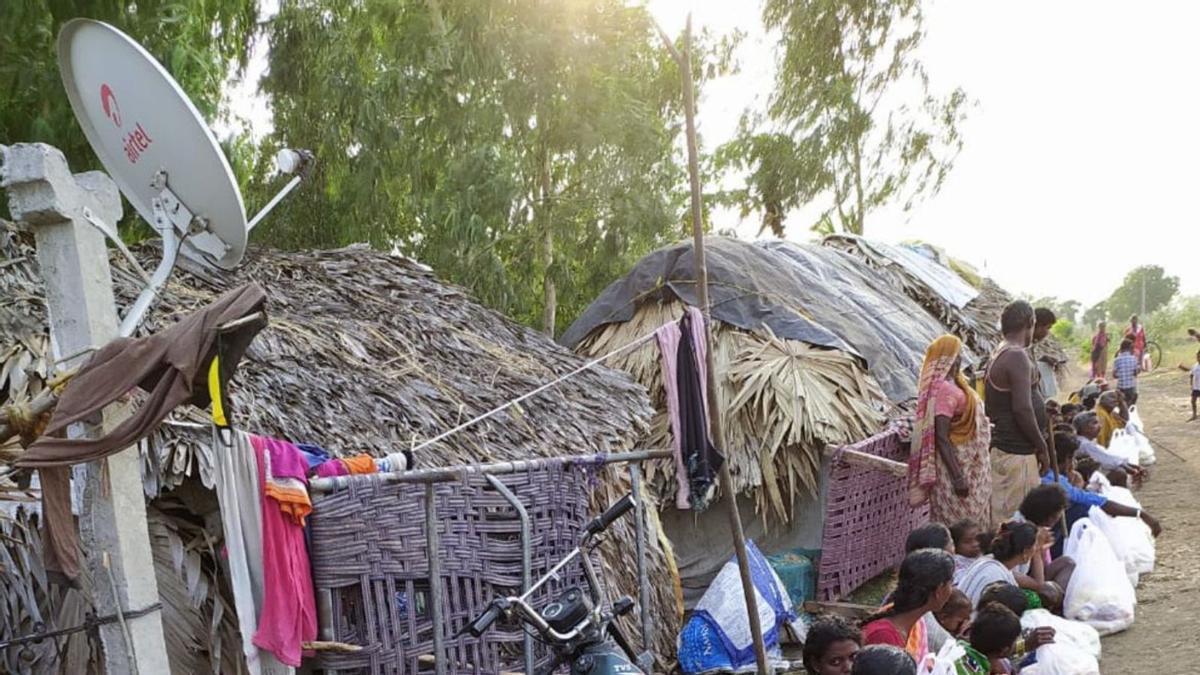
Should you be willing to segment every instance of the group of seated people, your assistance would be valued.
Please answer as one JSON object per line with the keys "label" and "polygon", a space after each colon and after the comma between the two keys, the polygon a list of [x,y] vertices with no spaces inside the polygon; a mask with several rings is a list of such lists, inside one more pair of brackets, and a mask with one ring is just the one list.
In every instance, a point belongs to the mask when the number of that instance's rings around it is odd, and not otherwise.
{"label": "group of seated people", "polygon": [[1162,531],[1159,522],[1147,512],[1111,501],[1089,488],[1084,476],[1104,475],[1113,486],[1142,480],[1143,470],[1106,450],[1107,439],[1128,420],[1128,406],[1119,391],[1109,391],[1103,382],[1092,382],[1063,405],[1048,403],[1059,476],[1047,473],[1041,484],[1026,494],[1017,513],[992,532],[983,524],[967,521],[952,524],[930,523],[909,533],[896,587],[879,610],[856,625],[836,616],[820,616],[809,628],[804,650],[804,664],[811,675],[909,675],[927,654],[937,654],[949,639],[959,641],[965,653],[956,664],[958,674],[1019,673],[1035,661],[1037,647],[1055,641],[1053,628],[1022,629],[1020,618],[1029,609],[1045,609],[1060,615],[1076,563],[1062,553],[1066,532],[1095,505],[1110,516],[1140,518],[1156,537]]}

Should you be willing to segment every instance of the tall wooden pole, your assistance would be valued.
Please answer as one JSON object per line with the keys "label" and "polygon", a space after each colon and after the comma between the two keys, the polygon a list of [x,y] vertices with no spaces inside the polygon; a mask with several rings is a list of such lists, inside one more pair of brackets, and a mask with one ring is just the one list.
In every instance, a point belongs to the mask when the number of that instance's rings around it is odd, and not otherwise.
{"label": "tall wooden pole", "polygon": [[[656,26],[664,43],[681,70],[690,184],[694,266],[696,274],[700,308],[709,319],[706,334],[706,358],[710,429],[718,447],[725,451],[727,446],[722,417],[719,380],[717,373],[710,307],[704,243],[703,220],[695,115],[694,87],[690,56],[691,34],[691,17],[689,13],[684,35],[682,55],[661,28]],[[719,473],[720,485],[728,510],[733,539],[754,647],[758,672],[764,674],[768,673],[767,655],[757,605],[756,591],[751,576],[742,522],[728,460],[722,464]]]}

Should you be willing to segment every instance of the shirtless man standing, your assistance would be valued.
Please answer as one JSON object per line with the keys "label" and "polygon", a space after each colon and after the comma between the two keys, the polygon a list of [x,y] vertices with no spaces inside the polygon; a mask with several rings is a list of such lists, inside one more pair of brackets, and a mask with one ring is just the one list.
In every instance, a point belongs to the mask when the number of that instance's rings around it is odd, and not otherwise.
{"label": "shirtless man standing", "polygon": [[1016,301],[1006,306],[1001,316],[1001,327],[1004,339],[989,361],[985,382],[985,408],[993,427],[990,457],[992,476],[992,525],[997,527],[1015,514],[1026,494],[1039,484],[1041,474],[1050,467],[1045,435],[1048,424],[1044,399],[1036,386],[1036,368],[1027,349],[1032,343],[1035,326],[1034,308],[1026,301]]}

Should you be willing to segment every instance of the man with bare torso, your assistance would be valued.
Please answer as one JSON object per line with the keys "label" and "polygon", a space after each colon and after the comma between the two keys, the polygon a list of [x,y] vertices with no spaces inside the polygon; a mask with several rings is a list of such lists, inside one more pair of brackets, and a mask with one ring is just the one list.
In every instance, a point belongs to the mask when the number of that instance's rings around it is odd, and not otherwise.
{"label": "man with bare torso", "polygon": [[1034,309],[1027,301],[1015,301],[1004,308],[1001,318],[1003,341],[989,360],[985,378],[985,408],[993,427],[990,457],[992,476],[992,525],[996,526],[1010,519],[1017,510],[1026,494],[1039,484],[1041,475],[1049,466],[1048,446],[1045,435],[1048,424],[1044,399],[1037,386],[1037,371],[1028,351],[1033,339],[1035,324]]}

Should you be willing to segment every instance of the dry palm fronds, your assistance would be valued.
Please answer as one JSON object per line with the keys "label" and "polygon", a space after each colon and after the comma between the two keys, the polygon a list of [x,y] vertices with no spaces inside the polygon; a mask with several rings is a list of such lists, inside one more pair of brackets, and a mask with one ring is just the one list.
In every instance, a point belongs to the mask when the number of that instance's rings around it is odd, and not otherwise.
{"label": "dry palm fronds", "polygon": [[[411,260],[358,246],[335,251],[287,253],[254,249],[239,271],[217,277],[199,270],[175,272],[144,327],[152,332],[210,301],[226,289],[254,279],[267,288],[271,323],[255,340],[233,383],[234,414],[240,425],[255,432],[322,445],[335,455],[367,453],[379,456],[430,437],[580,366],[581,359],[547,338],[478,305],[463,290],[440,282],[428,269]],[[628,450],[648,431],[651,411],[643,388],[624,374],[599,367],[430,448],[417,457],[418,465],[434,466]],[[5,220],[0,224],[0,405],[39,392],[51,370],[43,290],[30,237]],[[179,578],[161,582],[168,623],[175,626],[172,651],[189,664],[232,672],[227,665],[240,648],[227,636],[220,641],[219,653],[197,654],[193,636],[223,635],[236,618],[229,602],[214,589],[223,582],[215,567],[210,573],[183,577],[200,585],[178,588]],[[211,440],[203,413],[183,408],[140,445],[144,490],[150,499],[198,481],[213,487]],[[652,651],[671,654],[678,625],[677,576],[656,524],[650,529],[650,572],[654,623]],[[605,549],[606,579],[619,592],[637,598],[631,523],[620,523],[612,537],[624,545]],[[156,560],[167,541],[198,542],[188,512],[175,509],[156,515]],[[140,281],[120,255],[110,258],[118,306],[127,306],[140,289]],[[593,503],[606,504],[628,486],[613,469],[602,470]],[[27,587],[32,583],[0,568],[0,584]],[[37,612],[43,597],[24,593],[33,603],[22,612]],[[32,560],[40,559],[40,544],[22,548]],[[147,264],[154,251],[152,245],[137,250]],[[210,570],[208,558],[201,556],[201,569]],[[183,556],[184,571],[196,568]],[[206,585],[208,594],[192,595]]]}
{"label": "dry palm fronds", "polygon": [[[41,536],[36,512],[10,502],[0,512],[0,642],[53,630],[70,628],[83,625],[89,607],[82,593],[49,583],[41,559]],[[94,656],[86,634],[79,632],[66,636],[0,650],[0,672],[19,673],[85,673]]]}
{"label": "dry palm fronds", "polygon": [[[869,436],[883,424],[884,395],[856,358],[843,352],[820,348],[774,336],[769,330],[749,332],[717,324],[714,355],[720,377],[722,408],[727,440],[726,454],[737,491],[755,496],[760,514],[787,521],[797,493],[816,492],[821,455],[826,444],[843,443]],[[646,444],[651,447],[670,447],[670,434],[657,344],[649,343],[615,358],[612,364],[627,371],[648,388],[657,411]],[[580,351],[591,356],[607,353],[682,315],[682,305],[676,302],[643,304],[629,322],[607,325],[580,344]],[[668,500],[676,488],[674,462],[660,460],[648,468],[649,479],[660,499]]]}

